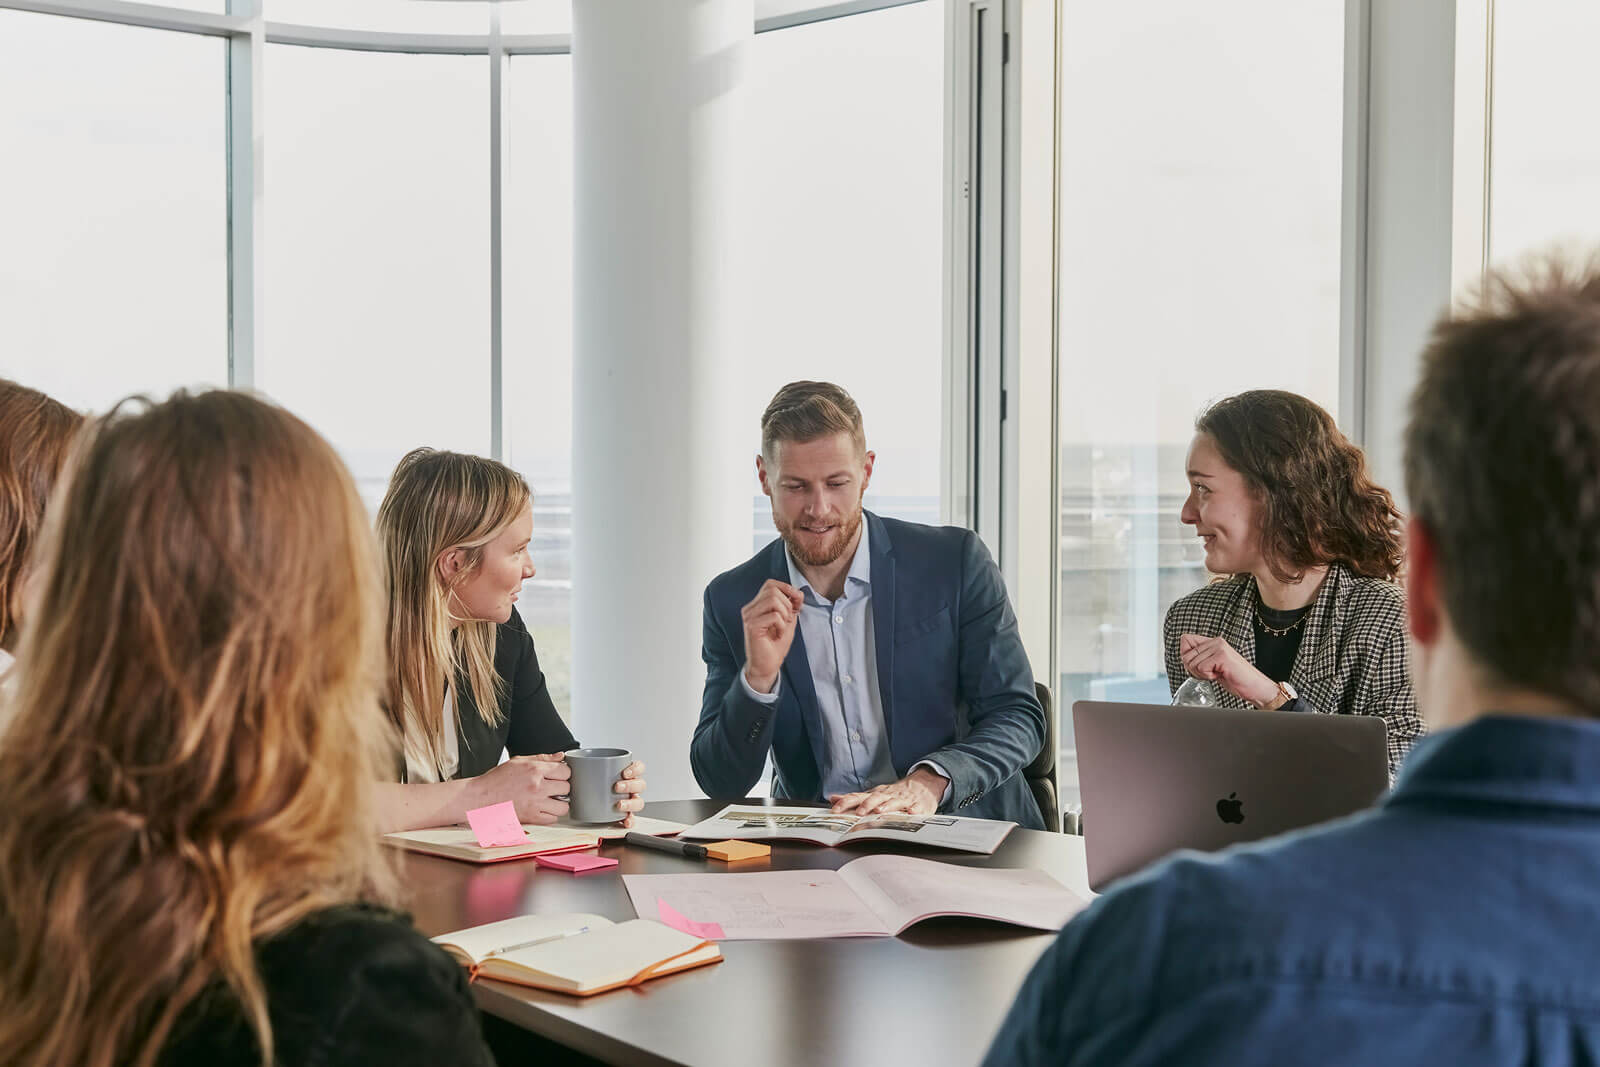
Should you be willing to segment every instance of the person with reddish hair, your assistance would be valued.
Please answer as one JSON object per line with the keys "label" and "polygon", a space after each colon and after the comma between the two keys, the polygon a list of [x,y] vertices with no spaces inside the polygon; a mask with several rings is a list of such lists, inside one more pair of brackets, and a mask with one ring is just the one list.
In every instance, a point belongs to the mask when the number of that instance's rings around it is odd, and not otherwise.
{"label": "person with reddish hair", "polygon": [[9,671],[17,642],[24,608],[22,591],[29,568],[29,553],[39,533],[47,500],[65,462],[72,441],[85,421],[83,416],[41,392],[0,377],[0,677]]}

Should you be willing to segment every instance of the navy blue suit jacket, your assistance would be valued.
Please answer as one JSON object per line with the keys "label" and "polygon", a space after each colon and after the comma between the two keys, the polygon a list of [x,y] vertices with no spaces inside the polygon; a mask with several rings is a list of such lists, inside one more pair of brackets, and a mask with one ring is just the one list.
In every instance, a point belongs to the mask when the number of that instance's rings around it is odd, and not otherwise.
{"label": "navy blue suit jacket", "polygon": [[[904,777],[919,760],[932,759],[951,774],[952,788],[941,810],[965,816],[1009,820],[1029,828],[1043,828],[1040,812],[1020,772],[1041,749],[1046,723],[1001,575],[979,538],[970,530],[908,523],[868,513],[875,649],[885,726],[895,773]],[[701,714],[691,745],[691,764],[699,785],[714,799],[745,797],[758,780],[770,751],[776,771],[774,795],[802,802],[821,802],[822,726],[806,649],[798,627],[783,667],[779,701],[767,706],[749,698],[739,680],[745,661],[741,611],[769,578],[790,581],[783,542],[777,539],[745,563],[716,577],[707,587],[704,600],[703,653],[707,671]]]}

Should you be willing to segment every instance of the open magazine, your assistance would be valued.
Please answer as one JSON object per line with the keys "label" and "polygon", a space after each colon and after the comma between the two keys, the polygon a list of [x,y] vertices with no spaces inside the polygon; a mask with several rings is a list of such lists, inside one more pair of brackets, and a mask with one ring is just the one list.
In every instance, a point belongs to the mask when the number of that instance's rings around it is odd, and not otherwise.
{"label": "open magazine", "polygon": [[726,940],[893,936],[915,923],[941,915],[980,918],[1041,930],[1056,931],[1090,902],[1042,871],[972,867],[888,854],[855,859],[838,869],[622,876],[631,901],[640,916],[675,915],[709,938]]}
{"label": "open magazine", "polygon": [[827,809],[804,807],[764,807],[736,804],[726,807],[716,815],[681,832],[681,839],[728,840],[793,840],[833,846],[861,841],[884,841],[935,847],[982,854],[992,854],[1016,823],[941,815],[880,814],[863,817],[851,814],[830,814]]}

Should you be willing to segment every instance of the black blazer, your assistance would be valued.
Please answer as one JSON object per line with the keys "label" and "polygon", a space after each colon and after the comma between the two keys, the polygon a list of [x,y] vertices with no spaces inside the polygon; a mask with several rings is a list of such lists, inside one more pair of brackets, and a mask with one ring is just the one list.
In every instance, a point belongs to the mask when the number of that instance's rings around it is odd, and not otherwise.
{"label": "black blazer", "polygon": [[[319,912],[255,947],[267,999],[277,1067],[331,1067],[373,1064],[402,1067],[442,1064],[493,1067],[463,968],[415,930],[405,916],[375,907],[348,905]],[[216,982],[184,1009],[159,1058],[160,1067],[212,1067],[219,1064],[260,1065],[260,1049],[234,995],[222,982]]]}
{"label": "black blazer", "polygon": [[488,725],[477,709],[465,672],[458,677],[456,687],[460,762],[455,778],[473,778],[497,766],[502,748],[513,756],[562,752],[579,746],[556,711],[536,655],[533,640],[518,612],[513,608],[509,621],[497,626],[495,670],[501,686],[501,721],[495,728]]}

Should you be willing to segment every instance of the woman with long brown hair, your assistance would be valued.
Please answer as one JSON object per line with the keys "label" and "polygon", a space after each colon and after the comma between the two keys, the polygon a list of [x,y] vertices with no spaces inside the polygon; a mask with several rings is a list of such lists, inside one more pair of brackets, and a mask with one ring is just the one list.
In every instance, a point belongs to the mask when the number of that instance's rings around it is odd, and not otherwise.
{"label": "woman with long brown hair", "polygon": [[120,407],[87,431],[50,506],[19,657],[20,684],[0,741],[0,1062],[16,1067],[209,1064],[491,1063],[461,970],[396,914],[379,907],[393,885],[374,826],[374,784],[394,757],[395,738],[381,707],[382,595],[372,537],[352,480],[328,444],[288,412],[241,393],[179,394],[139,412]]}
{"label": "woman with long brown hair", "polygon": [[42,523],[46,501],[64,463],[73,438],[82,426],[84,417],[42,393],[0,377],[0,678],[8,673],[20,633],[23,599],[22,592],[29,570],[29,555]]}
{"label": "woman with long brown hair", "polygon": [[1370,479],[1362,451],[1342,434],[1328,412],[1301,395],[1256,389],[1219,401],[1200,414],[1186,464],[1191,489],[1180,516],[1203,540],[1207,570],[1226,577],[1177,600],[1167,614],[1164,631],[1168,681],[1174,693],[1190,677],[1217,684],[1223,706],[1381,716],[1387,724],[1391,775],[1422,729],[1407,671],[1403,595],[1395,580],[1401,564],[1401,519],[1390,494]]}
{"label": "woman with long brown hair", "polygon": [[[390,675],[386,703],[404,738],[403,784],[387,785],[380,793],[380,824],[387,831],[462,822],[471,808],[512,800],[523,823],[551,823],[564,814],[570,774],[561,754],[579,746],[553,705],[532,638],[515,607],[523,582],[536,572],[528,551],[533,529],[532,496],[526,481],[508,466],[480,456],[419,447],[401,459],[392,477],[377,519],[388,591],[387,644]],[[643,763],[631,762],[615,785],[618,816],[627,822],[643,805]]]}

